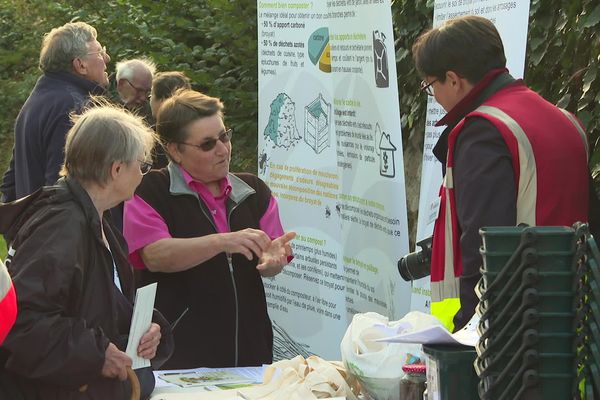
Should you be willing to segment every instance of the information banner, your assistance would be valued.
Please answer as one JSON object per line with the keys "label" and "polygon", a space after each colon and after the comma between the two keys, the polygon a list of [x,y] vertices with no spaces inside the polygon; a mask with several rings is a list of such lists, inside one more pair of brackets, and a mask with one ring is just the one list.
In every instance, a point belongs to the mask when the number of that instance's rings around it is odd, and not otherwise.
{"label": "information banner", "polygon": [[[490,19],[495,25],[501,35],[507,60],[507,67],[514,78],[522,78],[524,71],[529,11],[529,0],[517,0],[513,1],[495,0],[435,0],[433,26],[437,27],[447,20],[466,15],[477,15]],[[435,127],[436,123],[447,113],[435,100],[433,96],[428,97],[420,192],[418,221],[417,230],[417,242],[432,235],[434,223],[437,216],[439,205],[439,190],[442,182],[441,165],[433,154],[432,150],[445,127]],[[430,281],[428,277],[414,282],[411,309],[425,312],[429,312],[430,306]]]}
{"label": "information banner", "polygon": [[410,310],[410,286],[400,279],[396,266],[397,260],[408,251],[404,173],[390,0],[337,0],[332,1],[258,1],[259,79],[259,174],[270,186],[278,200],[284,228],[299,233],[293,244],[295,259],[276,277],[265,281],[269,310],[275,329],[275,358],[288,358],[300,354],[316,354],[328,359],[340,359],[340,341],[353,315],[358,312],[375,311],[396,320]]}

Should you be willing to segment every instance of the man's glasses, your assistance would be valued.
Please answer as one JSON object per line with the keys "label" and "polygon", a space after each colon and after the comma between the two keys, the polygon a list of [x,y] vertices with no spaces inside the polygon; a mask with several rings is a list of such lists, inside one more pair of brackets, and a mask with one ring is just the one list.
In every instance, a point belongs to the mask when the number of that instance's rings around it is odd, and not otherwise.
{"label": "man's glasses", "polygon": [[96,51],[94,51],[86,53],[86,55],[89,55],[100,54],[104,59],[108,54],[105,46],[103,46],[100,50]]}
{"label": "man's glasses", "polygon": [[142,175],[144,175],[148,173],[152,168],[152,163],[147,162],[142,160],[138,160],[140,163],[140,171]]}
{"label": "man's glasses", "polygon": [[434,93],[432,85],[439,80],[437,78],[432,81],[428,83],[424,80],[421,81],[420,88],[421,91],[426,93],[429,96],[434,96]]}
{"label": "man's glasses", "polygon": [[135,86],[133,83],[126,78],[123,78],[135,91],[144,95],[144,97],[148,97],[151,91],[151,88],[143,88]]}
{"label": "man's glasses", "polygon": [[200,149],[205,152],[211,151],[216,147],[217,141],[221,141],[223,143],[228,143],[231,139],[233,132],[233,128],[230,128],[220,133],[218,139],[216,138],[207,139],[207,140],[200,144],[194,144],[183,142],[177,142],[180,144],[195,147]]}

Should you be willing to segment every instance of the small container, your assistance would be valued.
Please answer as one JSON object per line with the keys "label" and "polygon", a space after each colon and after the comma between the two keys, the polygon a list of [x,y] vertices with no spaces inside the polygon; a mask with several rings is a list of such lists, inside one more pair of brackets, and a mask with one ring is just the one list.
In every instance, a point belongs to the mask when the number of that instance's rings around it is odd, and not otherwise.
{"label": "small container", "polygon": [[407,364],[402,367],[402,369],[405,373],[400,382],[400,400],[422,400],[426,385],[426,368],[425,364]]}
{"label": "small container", "polygon": [[423,345],[423,352],[426,356],[427,367],[427,390],[429,399],[460,400],[479,400],[478,388],[479,380],[473,365],[476,357],[476,350],[472,347],[444,345],[435,345]]}

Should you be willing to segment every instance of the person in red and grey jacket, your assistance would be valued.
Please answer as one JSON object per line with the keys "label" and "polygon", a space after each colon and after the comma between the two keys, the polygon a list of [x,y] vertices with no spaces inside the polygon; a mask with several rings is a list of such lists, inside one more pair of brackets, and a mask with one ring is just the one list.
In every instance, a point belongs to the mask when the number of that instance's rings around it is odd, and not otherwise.
{"label": "person in red and grey jacket", "polygon": [[471,319],[478,301],[474,288],[481,275],[482,258],[479,252],[481,241],[478,231],[483,226],[514,226],[521,223],[532,225],[571,225],[576,222],[588,220],[589,173],[587,139],[582,126],[574,116],[550,103],[509,74],[501,38],[492,22],[482,17],[467,16],[449,20],[419,37],[412,48],[417,70],[423,78],[422,89],[432,96],[448,112],[436,125],[446,127],[432,152],[442,164],[444,178],[440,193],[440,210],[434,227],[431,268],[432,312],[451,330],[458,330]]}
{"label": "person in red and grey jacket", "polygon": [[2,344],[8,333],[14,324],[16,319],[17,311],[16,296],[12,281],[4,265],[0,260],[0,344]]}

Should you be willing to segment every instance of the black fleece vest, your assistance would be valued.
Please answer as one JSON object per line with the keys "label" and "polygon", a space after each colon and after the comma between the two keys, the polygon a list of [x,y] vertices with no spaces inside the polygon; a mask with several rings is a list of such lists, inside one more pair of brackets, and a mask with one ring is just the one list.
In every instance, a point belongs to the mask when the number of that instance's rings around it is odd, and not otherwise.
{"label": "black fleece vest", "polygon": [[[233,279],[225,253],[221,253],[211,259],[186,271],[174,273],[154,273],[144,269],[141,275],[141,284],[158,282],[156,306],[172,324],[189,306],[188,311],[174,329],[175,351],[171,359],[161,368],[170,369],[210,367],[254,366],[272,362],[273,332],[268,314],[262,278],[256,268],[258,258],[249,261],[241,254],[232,255]],[[192,238],[216,233],[211,214],[200,198],[190,194],[173,194],[169,192],[170,178],[168,168],[146,174],[136,193],[160,214],[165,221],[173,238]],[[263,181],[251,174],[237,174],[230,179],[239,178],[255,191],[237,204],[229,198],[227,206],[229,225],[232,232],[249,228],[259,229],[259,222],[269,204],[271,192]]]}

